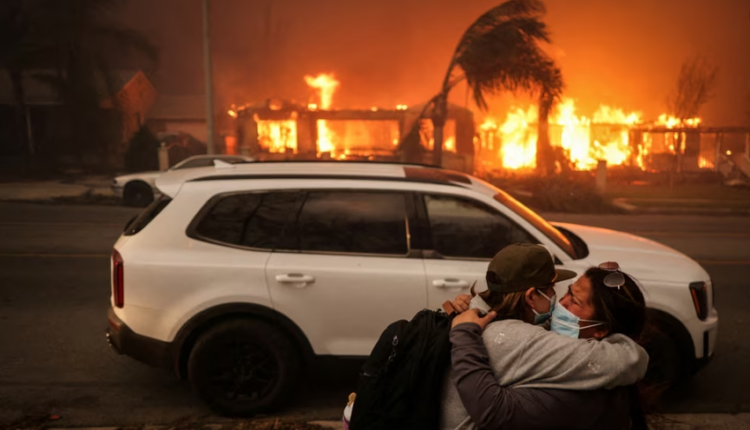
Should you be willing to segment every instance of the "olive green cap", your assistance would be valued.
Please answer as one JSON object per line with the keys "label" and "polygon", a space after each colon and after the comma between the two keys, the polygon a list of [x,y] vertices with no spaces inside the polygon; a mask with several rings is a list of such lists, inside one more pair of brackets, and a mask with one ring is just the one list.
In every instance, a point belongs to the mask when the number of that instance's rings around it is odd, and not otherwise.
{"label": "olive green cap", "polygon": [[[552,256],[546,248],[540,245],[525,243],[520,243],[507,246],[497,253],[489,263],[487,281],[490,290],[501,293],[519,292],[534,287],[546,287],[558,282],[570,279],[578,276],[575,272],[563,269],[556,269]],[[493,273],[496,275],[491,277],[489,273]],[[493,277],[495,281],[490,281]]]}

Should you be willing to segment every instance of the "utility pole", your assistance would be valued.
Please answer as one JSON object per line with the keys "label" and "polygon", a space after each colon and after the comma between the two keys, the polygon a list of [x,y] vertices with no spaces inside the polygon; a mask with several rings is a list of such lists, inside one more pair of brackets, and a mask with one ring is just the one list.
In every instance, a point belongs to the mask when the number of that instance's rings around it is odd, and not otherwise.
{"label": "utility pole", "polygon": [[205,81],[205,86],[207,125],[207,138],[206,145],[208,154],[212,154],[215,152],[214,143],[215,132],[213,98],[212,71],[212,61],[210,41],[210,15],[209,0],[203,0],[203,33],[204,55]]}

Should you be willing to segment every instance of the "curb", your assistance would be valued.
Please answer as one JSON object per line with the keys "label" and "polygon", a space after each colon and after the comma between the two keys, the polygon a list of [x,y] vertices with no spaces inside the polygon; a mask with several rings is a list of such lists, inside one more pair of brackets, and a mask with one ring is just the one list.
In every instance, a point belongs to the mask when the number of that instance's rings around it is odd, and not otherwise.
{"label": "curb", "polygon": [[[120,430],[137,428],[139,430],[168,430],[178,427],[184,430],[186,428],[172,425],[146,425],[144,426],[113,426],[91,427],[42,427],[46,430]],[[195,427],[189,427],[190,429],[215,430],[220,430],[237,427],[242,424],[231,423],[229,424],[202,424]],[[342,430],[343,426],[341,421],[310,421],[306,424],[317,425],[325,429]],[[8,430],[39,430],[36,428],[25,428],[13,429],[9,427]]]}
{"label": "curb", "polygon": [[[651,420],[648,427],[652,430],[707,430],[711,429],[730,430],[745,430],[750,428],[750,413],[730,414],[671,414],[659,416]],[[219,430],[241,428],[242,423],[226,423],[224,424],[204,424],[193,427],[183,427],[172,425],[148,425],[140,427],[129,426],[119,427],[112,426],[102,427],[81,427],[75,428],[69,427],[45,428],[45,430],[119,430],[129,428],[138,428],[138,430],[166,430],[178,428],[182,430],[190,429]],[[344,427],[341,421],[308,421],[306,424],[317,425],[325,429],[340,430]],[[33,429],[8,429],[12,430],[35,430]]]}
{"label": "curb", "polygon": [[624,210],[630,214],[637,215],[641,214],[660,215],[693,215],[716,216],[743,216],[750,215],[750,209],[735,209],[722,207],[710,208],[656,206],[646,207],[637,206],[630,203],[628,198],[617,198],[612,200],[612,205]]}

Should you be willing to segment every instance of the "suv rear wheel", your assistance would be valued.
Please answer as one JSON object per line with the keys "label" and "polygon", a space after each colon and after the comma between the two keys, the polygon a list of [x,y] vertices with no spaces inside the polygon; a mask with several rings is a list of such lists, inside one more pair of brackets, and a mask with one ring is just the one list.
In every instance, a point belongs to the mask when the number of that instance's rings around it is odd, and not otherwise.
{"label": "suv rear wheel", "polygon": [[300,367],[295,347],[282,332],[267,323],[245,319],[235,319],[222,322],[211,328],[199,338],[191,352],[188,363],[188,377],[193,389],[200,398],[216,413],[229,416],[250,416],[258,412],[270,409],[287,393],[290,386],[298,376]]}

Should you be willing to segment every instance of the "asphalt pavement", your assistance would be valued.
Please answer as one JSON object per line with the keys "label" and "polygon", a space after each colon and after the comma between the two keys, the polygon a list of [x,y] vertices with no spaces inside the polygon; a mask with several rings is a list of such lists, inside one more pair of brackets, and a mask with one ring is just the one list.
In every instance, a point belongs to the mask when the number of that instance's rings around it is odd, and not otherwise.
{"label": "asphalt pavement", "polygon": [[[170,423],[184,416],[206,416],[217,421],[192,394],[188,384],[165,371],[154,369],[113,352],[105,342],[106,312],[109,301],[109,254],[123,226],[138,210],[118,207],[90,207],[0,203],[0,425],[23,415],[60,414],[59,426],[129,425]],[[750,277],[750,217],[713,217],[646,215],[579,215],[545,214],[546,219],[591,225],[631,232],[665,243],[700,261],[711,275],[716,287],[716,304],[720,317],[720,331],[713,361],[697,375],[671,391],[666,400],[666,411],[678,413],[733,413],[750,411],[750,331],[746,328],[750,318],[750,295],[746,286]],[[302,419],[338,419],[349,392],[353,390],[360,361],[323,361],[313,368],[312,381],[301,382],[291,405],[277,414]]]}

